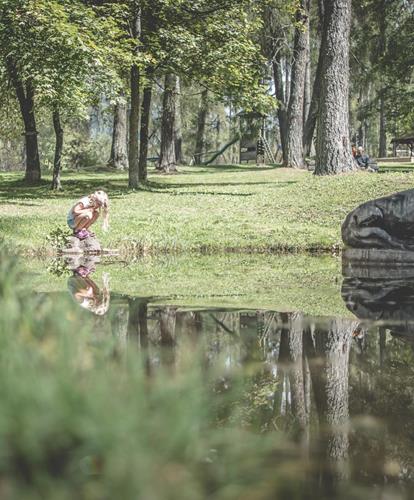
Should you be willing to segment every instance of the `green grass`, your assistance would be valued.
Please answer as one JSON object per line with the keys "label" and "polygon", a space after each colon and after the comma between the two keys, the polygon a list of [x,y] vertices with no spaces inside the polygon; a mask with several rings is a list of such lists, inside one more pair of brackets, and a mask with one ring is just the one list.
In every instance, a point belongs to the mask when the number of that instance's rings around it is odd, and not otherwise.
{"label": "green grass", "polygon": [[340,226],[348,211],[363,201],[414,186],[414,174],[388,173],[377,175],[362,172],[332,177],[315,177],[310,172],[270,167],[236,166],[182,167],[179,174],[166,176],[150,172],[147,189],[134,192],[127,189],[127,174],[107,172],[65,173],[63,177],[64,193],[50,193],[48,179],[39,187],[25,187],[20,180],[22,173],[0,174],[0,232],[7,242],[26,252],[38,252],[51,251],[46,239],[49,233],[58,227],[65,228],[67,211],[79,197],[101,186],[108,191],[111,199],[111,230],[106,236],[97,228],[104,246],[136,253],[189,252],[221,252],[226,251],[259,252],[328,250],[341,245]]}
{"label": "green grass", "polygon": [[392,162],[388,162],[386,163],[382,163],[384,164],[379,163],[379,171],[380,173],[387,172],[413,172],[414,170],[414,163],[410,163],[408,162],[404,163]]}
{"label": "green grass", "polygon": [[[150,304],[172,304],[176,306],[189,308],[210,307],[286,311],[298,311],[315,316],[353,316],[346,308],[341,296],[341,259],[329,256],[320,257],[301,255],[276,255],[226,254],[224,255],[182,256],[164,256],[156,258],[143,258],[127,264],[114,262],[110,263],[104,260],[92,277],[99,284],[101,280],[101,272],[110,273],[110,289],[113,294],[150,299]],[[43,260],[24,261],[24,268],[29,273],[24,287],[40,292],[61,292],[67,295],[67,276],[55,276],[46,269],[51,265]]]}

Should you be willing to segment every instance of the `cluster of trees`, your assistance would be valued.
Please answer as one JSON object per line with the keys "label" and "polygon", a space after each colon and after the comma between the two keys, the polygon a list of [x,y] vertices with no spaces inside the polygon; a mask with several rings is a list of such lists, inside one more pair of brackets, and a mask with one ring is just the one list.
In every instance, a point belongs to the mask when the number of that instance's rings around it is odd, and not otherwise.
{"label": "cluster of trees", "polygon": [[37,183],[41,177],[37,122],[53,124],[55,139],[53,188],[59,189],[63,146],[63,128],[76,128],[87,119],[92,106],[109,102],[113,125],[109,165],[129,171],[129,186],[134,189],[146,182],[148,153],[157,157],[157,168],[167,172],[172,171],[190,155],[199,163],[209,147],[222,153],[238,139],[237,113],[243,110],[268,114],[276,117],[271,133],[282,147],[284,165],[303,168],[306,157],[315,153],[317,174],[336,173],[352,169],[350,139],[366,146],[373,144],[372,135],[377,132],[379,153],[386,156],[387,133],[409,131],[414,121],[412,109],[406,102],[412,99],[413,6],[406,0],[365,0],[351,5],[351,0],[221,0],[48,0],[0,0],[0,84],[2,88],[1,133],[5,136],[16,135],[20,125],[24,127],[25,178],[28,183]]}
{"label": "cluster of trees", "polygon": [[270,8],[266,15],[264,52],[272,64],[276,96],[279,103],[278,114],[284,165],[302,168],[305,158],[312,153],[316,153],[316,174],[335,173],[351,169],[353,165],[350,155],[350,140],[381,156],[387,156],[387,134],[398,135],[414,130],[414,115],[411,106],[406,105],[413,100],[413,62],[412,58],[414,6],[406,0],[365,0],[361,1],[341,0],[301,0],[297,3],[294,27],[286,17],[280,16],[280,10]]}

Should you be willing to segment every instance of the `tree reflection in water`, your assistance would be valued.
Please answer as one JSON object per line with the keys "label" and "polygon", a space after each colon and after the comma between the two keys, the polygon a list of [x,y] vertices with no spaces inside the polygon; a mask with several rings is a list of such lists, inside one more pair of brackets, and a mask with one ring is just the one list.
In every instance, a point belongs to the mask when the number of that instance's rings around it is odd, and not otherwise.
{"label": "tree reflection in water", "polygon": [[[203,308],[191,309],[174,305],[160,305],[155,297],[141,298],[112,294],[109,310],[102,318],[111,329],[119,349],[139,352],[149,375],[155,376],[158,370],[165,369],[172,374],[186,370],[186,359],[201,355],[203,366],[219,377],[219,395],[229,395],[217,417],[222,424],[227,419],[260,432],[277,432],[289,437],[298,449],[297,471],[307,470],[307,484],[312,485],[312,498],[335,497],[351,484],[378,485],[385,489],[399,478],[410,483],[414,475],[414,464],[410,444],[414,436],[410,427],[414,413],[414,356],[410,345],[399,342],[395,338],[411,341],[414,316],[413,299],[414,286],[401,279],[379,282],[371,277],[365,279],[345,276],[342,293],[345,303],[355,315],[354,319],[309,317],[297,312],[230,310]],[[238,377],[242,382],[242,389],[235,382]]]}

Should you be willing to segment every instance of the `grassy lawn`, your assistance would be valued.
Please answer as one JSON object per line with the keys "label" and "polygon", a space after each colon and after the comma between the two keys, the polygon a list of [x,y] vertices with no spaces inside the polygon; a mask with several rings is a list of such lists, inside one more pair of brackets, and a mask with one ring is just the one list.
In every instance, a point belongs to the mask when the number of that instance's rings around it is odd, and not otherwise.
{"label": "grassy lawn", "polygon": [[111,201],[111,229],[105,236],[97,226],[97,232],[104,246],[139,253],[248,251],[252,252],[328,250],[341,245],[340,226],[348,211],[358,204],[369,199],[414,187],[414,173],[386,173],[379,175],[359,172],[355,174],[332,177],[315,177],[310,172],[270,167],[240,166],[181,167],[178,175],[159,175],[151,170],[147,189],[134,192],[127,189],[127,173],[99,172],[63,173],[64,192],[52,193],[49,189],[49,179],[46,174],[44,184],[38,187],[26,187],[21,182],[22,173],[0,173],[0,233],[8,243],[16,245],[23,251],[47,252],[51,250],[47,240],[49,233],[58,227],[66,229],[66,214],[71,205],[81,196],[100,187],[108,191]]}

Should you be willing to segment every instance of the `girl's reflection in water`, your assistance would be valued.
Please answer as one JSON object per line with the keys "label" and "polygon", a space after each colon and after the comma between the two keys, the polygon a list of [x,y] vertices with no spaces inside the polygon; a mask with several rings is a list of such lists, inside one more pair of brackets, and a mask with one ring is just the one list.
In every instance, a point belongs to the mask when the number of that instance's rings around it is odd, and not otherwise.
{"label": "girl's reflection in water", "polygon": [[68,290],[75,302],[83,308],[88,310],[94,314],[100,316],[104,315],[108,311],[110,302],[109,277],[109,273],[102,273],[103,285],[101,290],[90,276],[95,270],[95,261],[89,259],[82,262],[77,262],[78,265],[72,267],[73,275],[68,278]]}

